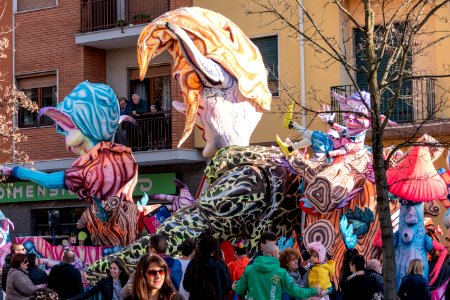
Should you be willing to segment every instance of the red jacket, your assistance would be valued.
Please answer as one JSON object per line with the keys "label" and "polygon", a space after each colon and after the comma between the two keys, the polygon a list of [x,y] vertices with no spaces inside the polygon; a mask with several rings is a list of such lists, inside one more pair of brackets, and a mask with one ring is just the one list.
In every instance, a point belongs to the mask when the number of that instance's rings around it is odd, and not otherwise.
{"label": "red jacket", "polygon": [[249,264],[250,260],[249,258],[245,256],[246,257],[241,257],[239,258],[235,261],[228,264],[228,267],[229,269],[232,282],[239,280],[243,273],[247,265]]}

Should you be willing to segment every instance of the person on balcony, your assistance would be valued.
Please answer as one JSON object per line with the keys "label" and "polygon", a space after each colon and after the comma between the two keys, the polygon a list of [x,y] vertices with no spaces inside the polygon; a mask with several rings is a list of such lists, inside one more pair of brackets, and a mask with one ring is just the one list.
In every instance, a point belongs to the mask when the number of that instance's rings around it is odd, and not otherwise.
{"label": "person on balcony", "polygon": [[120,115],[127,115],[131,114],[131,105],[129,101],[124,97],[120,97],[119,100],[120,111]]}
{"label": "person on balcony", "polygon": [[145,99],[141,99],[140,95],[136,94],[134,94],[130,97],[132,98],[131,113],[132,116],[139,116],[142,114],[147,112],[148,110],[147,106],[147,102]]}

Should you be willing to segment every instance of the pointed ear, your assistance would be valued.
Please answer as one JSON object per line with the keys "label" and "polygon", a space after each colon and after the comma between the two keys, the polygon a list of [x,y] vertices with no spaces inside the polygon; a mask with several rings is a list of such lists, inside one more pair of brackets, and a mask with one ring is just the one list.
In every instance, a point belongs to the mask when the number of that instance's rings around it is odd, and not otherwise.
{"label": "pointed ear", "polygon": [[65,131],[69,131],[70,129],[74,129],[77,127],[76,126],[69,115],[65,113],[54,107],[45,107],[39,110],[38,119],[39,120],[42,115],[45,115],[49,117],[60,127]]}
{"label": "pointed ear", "polygon": [[6,220],[12,228],[13,231],[14,229],[14,225],[10,219],[6,219]]}

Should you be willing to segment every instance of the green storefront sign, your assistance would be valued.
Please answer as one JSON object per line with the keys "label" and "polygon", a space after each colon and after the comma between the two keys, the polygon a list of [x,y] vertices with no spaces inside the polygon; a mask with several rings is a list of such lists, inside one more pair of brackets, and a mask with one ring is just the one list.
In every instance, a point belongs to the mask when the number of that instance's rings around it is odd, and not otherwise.
{"label": "green storefront sign", "polygon": [[[65,189],[47,189],[32,182],[13,182],[15,183],[4,184],[0,185],[0,204],[7,203],[12,203],[34,201],[63,200],[77,198],[75,194]],[[150,194],[173,194],[177,191],[173,180],[176,176],[175,173],[160,173],[158,174],[147,174],[139,175],[137,184],[133,194],[133,196],[137,197],[141,196],[145,193]]]}

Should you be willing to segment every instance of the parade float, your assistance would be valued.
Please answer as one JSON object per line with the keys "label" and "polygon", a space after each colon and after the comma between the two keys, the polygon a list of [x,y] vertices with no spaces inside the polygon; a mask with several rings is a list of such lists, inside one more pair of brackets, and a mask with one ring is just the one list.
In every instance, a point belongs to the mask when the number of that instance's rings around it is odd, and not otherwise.
{"label": "parade float", "polygon": [[[210,159],[204,173],[207,185],[195,200],[185,190],[183,195],[157,195],[156,199],[174,201],[174,212],[155,232],[167,235],[170,254],[176,254],[178,245],[185,239],[196,237],[205,231],[213,232],[216,236],[232,242],[239,237],[249,240],[249,251],[255,251],[260,234],[268,230],[275,232],[279,237],[291,237],[296,227],[305,244],[320,241],[339,266],[347,249],[356,248],[367,259],[380,257],[381,250],[376,238],[379,227],[371,151],[364,145],[366,132],[371,126],[367,108],[370,102],[370,94],[360,91],[347,98],[336,93],[332,95],[344,112],[345,126],[335,123],[333,114],[326,111],[318,112],[321,119],[332,128],[324,132],[304,130],[292,120],[292,112],[286,116],[285,126],[302,130],[303,140],[298,143],[277,139],[279,147],[249,146],[250,137],[264,112],[270,110],[271,94],[267,85],[267,72],[258,49],[236,25],[222,15],[200,8],[179,8],[158,17],[144,28],[138,40],[138,60],[141,79],[145,77],[148,65],[153,58],[167,50],[174,60],[172,74],[181,87],[184,103],[173,101],[174,108],[186,116],[185,129],[177,146],[181,146],[196,125],[203,130],[206,144],[202,154]],[[137,239],[139,209],[132,199],[132,192],[136,183],[137,165],[129,148],[113,143],[112,139],[120,121],[116,96],[106,85],[83,82],[55,108],[43,108],[39,113],[55,120],[59,133],[65,135],[67,147],[80,156],[69,170],[48,174],[19,167],[10,170],[4,167],[2,173],[33,181],[48,187],[66,188],[76,193],[81,200],[89,201],[90,206],[83,215],[96,244],[126,247],[118,252],[101,258],[85,269],[85,274],[93,281],[105,275],[110,261],[119,256],[129,268],[134,268],[140,256],[145,253],[150,235]],[[447,194],[444,181],[434,193],[408,195],[398,194],[392,181],[392,194],[402,199],[392,203],[391,210],[398,223],[396,256],[402,260],[398,276],[404,274],[404,266],[413,257],[405,249],[421,249],[420,259],[433,247],[445,254],[440,244],[424,235],[423,212],[425,201],[439,200]],[[433,159],[438,152],[419,148],[394,157],[388,180],[396,177],[398,166],[407,165],[416,152],[428,151]],[[313,149],[313,158],[298,149],[309,146]],[[425,169],[437,172],[431,164]],[[413,236],[403,237],[406,232]]]}

